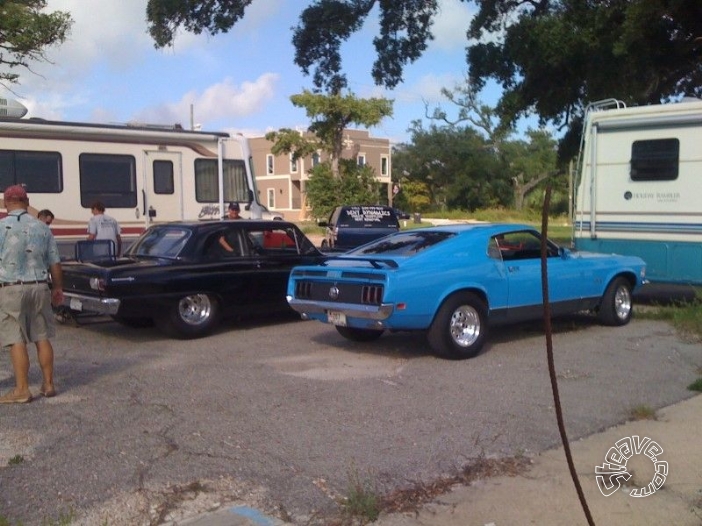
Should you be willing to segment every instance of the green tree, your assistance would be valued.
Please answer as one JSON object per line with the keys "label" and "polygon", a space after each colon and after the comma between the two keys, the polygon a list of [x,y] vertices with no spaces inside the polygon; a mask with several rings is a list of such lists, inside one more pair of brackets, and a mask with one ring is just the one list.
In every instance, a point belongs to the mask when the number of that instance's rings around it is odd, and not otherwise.
{"label": "green tree", "polygon": [[479,90],[488,79],[494,79],[505,88],[497,109],[507,121],[536,112],[544,123],[549,121],[569,129],[562,146],[562,157],[569,158],[577,147],[584,108],[588,102],[615,97],[629,104],[658,103],[685,94],[702,96],[702,4],[697,0],[624,0],[598,1],[572,0],[478,0],[480,10],[472,22],[469,35],[473,42],[468,49],[469,76]]}
{"label": "green tree", "polygon": [[[541,183],[549,179],[553,180],[558,173],[557,167],[557,143],[546,130],[529,130],[527,133],[528,141],[522,140],[507,141],[502,146],[502,154],[509,171],[514,192],[514,206],[518,211],[524,208],[527,195],[540,187]],[[561,177],[560,181],[565,181],[565,177]]]}
{"label": "green tree", "polygon": [[393,159],[393,180],[399,182],[404,192],[408,181],[423,182],[428,190],[433,209],[454,209],[473,210],[477,208],[495,206],[507,206],[511,203],[512,193],[509,177],[504,171],[502,162],[491,142],[471,127],[445,126],[441,127],[433,125],[426,129],[419,122],[415,122],[410,130],[411,134],[411,143],[396,149]]}
{"label": "green tree", "polygon": [[359,99],[351,93],[344,95],[337,94],[325,95],[305,90],[302,94],[292,95],[291,100],[295,106],[304,108],[311,123],[308,129],[313,138],[309,140],[293,130],[285,129],[267,134],[266,138],[275,142],[273,153],[292,153],[295,158],[303,157],[321,148],[330,155],[332,173],[335,177],[339,177],[339,163],[343,149],[343,131],[352,124],[368,127],[376,126],[384,117],[392,115],[392,101],[382,98]]}
{"label": "green tree", "polygon": [[457,113],[453,118],[438,105],[431,113],[427,107],[426,116],[431,119],[441,121],[452,127],[464,124],[471,126],[484,134],[503,165],[503,174],[509,174],[513,189],[513,204],[518,211],[523,209],[528,194],[538,188],[545,179],[552,178],[557,174],[557,145],[551,134],[544,130],[531,130],[527,132],[528,141],[520,140],[507,140],[513,131],[513,125],[500,119],[496,109],[481,102],[474,87],[467,78],[465,83],[457,86],[452,90],[445,88],[441,92],[457,109]]}
{"label": "green tree", "polygon": [[66,40],[72,24],[72,20],[69,13],[58,11],[47,13],[42,12],[46,7],[46,0],[0,0],[0,84],[5,86],[19,82],[19,74],[13,71],[18,67],[27,69],[31,71],[31,63],[38,61],[47,61],[45,53],[49,47],[62,43]]}
{"label": "green tree", "polygon": [[371,204],[378,204],[379,184],[371,167],[366,166],[360,167],[352,160],[341,160],[341,173],[339,177],[334,176],[331,169],[330,163],[322,163],[313,168],[306,184],[307,203],[312,212],[312,216],[318,218],[327,218],[336,206],[346,203]]}
{"label": "green tree", "polygon": [[[542,121],[569,128],[562,142],[562,158],[570,158],[577,144],[585,104],[596,100],[615,97],[629,104],[643,104],[672,99],[684,94],[702,96],[702,3],[697,0],[473,0],[480,8],[469,29],[468,64],[471,81],[479,91],[489,79],[494,79],[505,89],[497,108],[502,120],[511,124],[523,115],[538,114]],[[421,56],[432,37],[431,26],[438,9],[438,0],[308,0],[293,31],[295,62],[306,75],[312,73],[315,88],[339,95],[347,84],[342,65],[341,46],[375,12],[378,16],[378,34],[373,40],[377,55],[371,73],[377,84],[395,88],[402,80],[403,68]],[[228,31],[242,17],[251,0],[148,0],[147,12],[149,29],[157,47],[172,45],[178,27],[197,33],[205,31],[211,34]]]}

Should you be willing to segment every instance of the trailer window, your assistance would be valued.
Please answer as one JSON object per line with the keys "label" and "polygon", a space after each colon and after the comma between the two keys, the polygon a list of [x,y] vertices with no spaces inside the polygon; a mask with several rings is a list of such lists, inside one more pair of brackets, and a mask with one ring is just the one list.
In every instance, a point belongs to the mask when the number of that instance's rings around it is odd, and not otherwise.
{"label": "trailer window", "polygon": [[633,181],[664,181],[677,179],[679,162],[679,140],[675,138],[663,139],[634,141],[632,145],[630,176]]}
{"label": "trailer window", "polygon": [[134,208],[137,204],[135,157],[126,155],[89,154],[81,154],[79,158],[81,205],[85,208],[89,208],[96,199],[102,201],[107,208]]}
{"label": "trailer window", "polygon": [[153,163],[153,186],[155,194],[174,194],[174,170],[172,161],[156,160]]}
{"label": "trailer window", "polygon": [[[197,202],[212,203],[219,202],[218,171],[218,161],[214,159],[196,159],[195,164],[195,178],[196,198]],[[224,202],[240,201],[249,201],[249,189],[247,178],[245,162],[241,160],[223,160],[223,174]]]}
{"label": "trailer window", "polygon": [[62,162],[61,155],[57,152],[18,151],[14,150],[0,150],[0,185],[2,189],[15,184],[23,184],[29,193],[59,193],[63,190],[62,179]]}

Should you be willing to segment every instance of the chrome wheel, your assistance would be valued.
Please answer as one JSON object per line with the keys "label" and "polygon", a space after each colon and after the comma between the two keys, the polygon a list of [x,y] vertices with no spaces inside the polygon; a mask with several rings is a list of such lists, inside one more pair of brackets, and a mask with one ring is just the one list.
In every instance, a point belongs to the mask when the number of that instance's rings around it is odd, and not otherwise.
{"label": "chrome wheel", "polygon": [[619,326],[627,324],[632,317],[633,309],[631,286],[628,280],[620,276],[613,279],[609,284],[602,298],[599,308],[599,318],[603,324],[613,326]]}
{"label": "chrome wheel", "polygon": [[198,326],[208,322],[212,316],[213,310],[213,305],[208,295],[204,294],[198,294],[187,296],[181,299],[178,304],[178,317],[186,324],[192,326]]}
{"label": "chrome wheel", "polygon": [[632,308],[632,296],[627,286],[621,286],[616,291],[614,299],[614,306],[617,317],[621,320],[627,320],[630,316]]}
{"label": "chrome wheel", "polygon": [[481,328],[481,322],[480,315],[475,308],[468,305],[462,305],[455,310],[451,317],[449,328],[451,337],[456,344],[462,347],[468,347],[474,344],[480,336]]}
{"label": "chrome wheel", "polygon": [[484,300],[473,293],[468,291],[460,291],[447,298],[439,309],[427,333],[428,341],[435,352],[440,355],[452,359],[464,359],[476,356],[483,346],[488,334],[488,309]]}

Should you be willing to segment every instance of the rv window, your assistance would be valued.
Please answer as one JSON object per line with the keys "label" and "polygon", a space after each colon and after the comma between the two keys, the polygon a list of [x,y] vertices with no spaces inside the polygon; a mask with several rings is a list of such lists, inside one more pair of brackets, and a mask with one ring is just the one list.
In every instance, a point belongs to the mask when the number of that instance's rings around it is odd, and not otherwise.
{"label": "rv window", "polygon": [[0,150],[0,187],[4,188],[15,184],[24,184],[29,193],[59,193],[63,190],[62,179],[62,165],[60,153],[54,152]]}
{"label": "rv window", "polygon": [[80,154],[79,159],[81,205],[85,208],[89,208],[96,199],[102,201],[107,208],[134,208],[137,204],[135,157],[126,155],[89,154]]}
{"label": "rv window", "polygon": [[174,194],[174,171],[172,161],[156,160],[153,163],[153,186],[155,194]]}
{"label": "rv window", "polygon": [[[195,176],[196,198],[197,202],[214,203],[219,202],[218,179],[218,161],[214,159],[196,159],[195,164]],[[249,189],[247,182],[245,162],[241,160],[223,160],[223,174],[224,202],[240,201],[238,202],[248,201]]]}
{"label": "rv window", "polygon": [[632,181],[659,181],[674,180],[678,178],[679,155],[679,140],[675,138],[669,139],[643,140],[633,142],[632,147],[630,174]]}

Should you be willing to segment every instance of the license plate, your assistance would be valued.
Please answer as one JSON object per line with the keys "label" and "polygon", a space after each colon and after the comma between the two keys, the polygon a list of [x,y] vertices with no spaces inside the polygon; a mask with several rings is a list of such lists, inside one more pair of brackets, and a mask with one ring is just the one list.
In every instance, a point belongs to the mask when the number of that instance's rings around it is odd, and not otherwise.
{"label": "license plate", "polygon": [[346,316],[343,312],[333,311],[328,311],[327,313],[328,323],[339,326],[347,326]]}
{"label": "license plate", "polygon": [[82,303],[79,299],[75,298],[71,298],[69,303],[70,307],[71,310],[80,311],[82,311]]}

